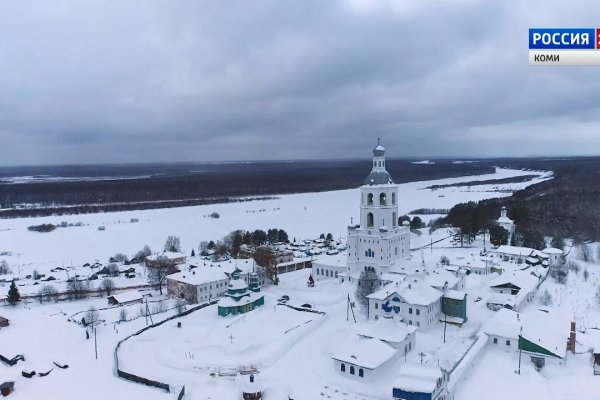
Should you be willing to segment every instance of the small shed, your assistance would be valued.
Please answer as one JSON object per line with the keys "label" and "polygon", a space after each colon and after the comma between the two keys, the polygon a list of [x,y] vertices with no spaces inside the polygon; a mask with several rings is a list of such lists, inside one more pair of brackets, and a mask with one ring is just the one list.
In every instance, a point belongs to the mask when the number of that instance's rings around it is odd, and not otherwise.
{"label": "small shed", "polygon": [[0,316],[0,328],[4,327],[8,327],[9,325],[9,320],[7,318]]}
{"label": "small shed", "polygon": [[5,397],[11,394],[14,390],[14,384],[15,382],[6,378],[2,377],[0,377],[0,394]]}
{"label": "small shed", "polygon": [[262,400],[262,394],[263,388],[261,384],[256,381],[254,374],[249,375],[249,380],[243,387],[242,392],[243,400]]}
{"label": "small shed", "polygon": [[134,304],[143,302],[143,298],[142,294],[136,291],[130,291],[122,293],[113,295],[108,297],[108,304],[111,305],[120,305],[118,306]]}

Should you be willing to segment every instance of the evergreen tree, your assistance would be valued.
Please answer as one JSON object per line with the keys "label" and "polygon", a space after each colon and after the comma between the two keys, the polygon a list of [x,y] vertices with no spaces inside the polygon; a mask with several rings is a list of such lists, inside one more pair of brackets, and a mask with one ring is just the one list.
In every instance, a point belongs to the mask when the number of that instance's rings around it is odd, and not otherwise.
{"label": "evergreen tree", "polygon": [[517,236],[516,231],[514,231],[511,237],[510,245],[513,246],[517,246],[516,237]]}
{"label": "evergreen tree", "polygon": [[8,302],[12,305],[13,305],[20,301],[20,294],[14,280],[13,280],[10,286],[8,293]]}
{"label": "evergreen tree", "polygon": [[507,245],[508,241],[509,232],[503,227],[495,223],[490,225],[489,229],[490,241],[494,246]]}
{"label": "evergreen tree", "polygon": [[319,239],[325,239],[325,235],[322,233],[321,235],[320,233]]}
{"label": "evergreen tree", "polygon": [[282,229],[279,229],[278,234],[278,241],[284,243],[289,243],[289,239],[288,235],[286,231]]}
{"label": "evergreen tree", "polygon": [[563,238],[559,236],[556,236],[552,238],[551,245],[552,247],[564,250],[565,244],[565,242]]}
{"label": "evergreen tree", "polygon": [[191,257],[195,257],[195,251],[193,248],[191,252]]}

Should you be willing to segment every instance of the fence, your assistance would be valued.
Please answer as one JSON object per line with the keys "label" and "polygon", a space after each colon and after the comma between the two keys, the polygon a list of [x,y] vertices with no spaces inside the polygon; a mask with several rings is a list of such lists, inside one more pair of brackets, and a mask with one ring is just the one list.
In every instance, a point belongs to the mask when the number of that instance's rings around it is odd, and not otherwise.
{"label": "fence", "polygon": [[[150,329],[160,326],[165,323],[180,317],[186,316],[198,310],[217,303],[219,301],[217,300],[194,307],[179,314],[143,328],[119,341],[114,351],[114,365],[117,376],[130,381],[141,384],[162,389],[170,393],[175,388],[166,383],[142,377],[128,372],[122,371],[119,367],[118,351],[122,343],[135,336],[137,336]],[[185,386],[183,386],[178,396],[178,400],[181,400],[185,394]]]}

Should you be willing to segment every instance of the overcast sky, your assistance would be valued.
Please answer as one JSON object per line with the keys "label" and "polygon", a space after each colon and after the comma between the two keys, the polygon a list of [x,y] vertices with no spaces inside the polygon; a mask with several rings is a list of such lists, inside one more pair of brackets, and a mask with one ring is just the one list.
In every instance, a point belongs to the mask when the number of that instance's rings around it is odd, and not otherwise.
{"label": "overcast sky", "polygon": [[0,165],[87,163],[349,158],[369,157],[377,137],[381,137],[390,157],[459,157],[553,155],[584,155],[600,153],[600,67],[528,67],[528,27],[595,27],[600,24],[600,1],[492,1],[362,0],[240,1],[17,1],[2,2],[0,6]]}

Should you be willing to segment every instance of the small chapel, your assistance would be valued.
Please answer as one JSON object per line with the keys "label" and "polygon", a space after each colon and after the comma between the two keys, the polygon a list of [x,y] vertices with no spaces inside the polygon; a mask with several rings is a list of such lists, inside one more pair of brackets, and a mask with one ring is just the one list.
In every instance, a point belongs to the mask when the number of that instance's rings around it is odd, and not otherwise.
{"label": "small chapel", "polygon": [[222,316],[233,315],[249,312],[260,306],[264,305],[264,296],[260,292],[260,284],[258,275],[255,273],[250,273],[248,279],[248,285],[241,277],[241,270],[237,268],[231,275],[231,278],[227,286],[227,291],[222,299],[218,302],[218,315]]}

